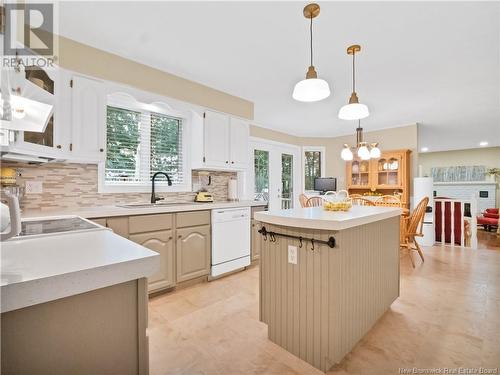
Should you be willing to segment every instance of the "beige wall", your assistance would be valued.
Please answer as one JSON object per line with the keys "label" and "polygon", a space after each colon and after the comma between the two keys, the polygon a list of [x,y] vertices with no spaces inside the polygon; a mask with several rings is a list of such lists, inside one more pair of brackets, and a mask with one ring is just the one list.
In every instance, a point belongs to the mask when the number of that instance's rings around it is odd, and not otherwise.
{"label": "beige wall", "polygon": [[[341,189],[345,187],[345,162],[339,157],[344,144],[354,145],[355,141],[355,134],[344,136],[327,138],[311,137],[298,137],[253,125],[250,129],[251,136],[292,144],[303,146],[324,146],[326,153],[326,176],[338,177],[338,188]],[[409,149],[412,151],[411,158],[411,173],[414,178],[417,174],[417,163],[418,159],[417,146],[417,123],[412,125],[369,132],[364,132],[364,139],[368,142],[379,142],[379,147],[383,150]]]}
{"label": "beige wall", "polygon": [[291,144],[296,145],[302,145],[302,140],[303,138],[295,136],[281,132],[268,129],[255,125],[250,125],[250,134],[251,136],[265,139],[279,142]]}
{"label": "beige wall", "polygon": [[249,119],[253,119],[254,106],[253,102],[237,97],[209,87],[156,69],[89,46],[61,36],[58,39],[58,63],[61,67],[87,75],[132,86],[140,89],[198,105]]}
{"label": "beige wall", "polygon": [[489,148],[482,148],[439,152],[419,153],[419,165],[421,165],[424,175],[430,175],[431,169],[433,167],[466,166],[474,166],[472,165],[484,166],[488,168],[500,167],[500,147],[493,147]]}
{"label": "beige wall", "polygon": [[[422,166],[423,176],[430,175],[432,167],[468,166],[484,166],[488,168],[500,168],[500,147],[492,147],[490,148],[482,148],[463,150],[457,150],[441,152],[420,153],[419,155],[418,164]],[[497,183],[496,194],[497,207],[500,206],[500,189]]]}

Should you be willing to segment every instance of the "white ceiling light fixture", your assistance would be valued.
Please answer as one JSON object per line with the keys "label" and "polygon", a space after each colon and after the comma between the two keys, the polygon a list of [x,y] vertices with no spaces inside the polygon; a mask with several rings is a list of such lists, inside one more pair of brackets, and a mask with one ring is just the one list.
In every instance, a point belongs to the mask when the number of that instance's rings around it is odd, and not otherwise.
{"label": "white ceiling light fixture", "polygon": [[347,54],[352,56],[352,84],[353,90],[349,100],[349,103],[340,108],[338,115],[339,119],[350,120],[357,120],[365,118],[369,116],[369,111],[367,106],[363,104],[359,103],[359,99],[355,90],[355,54],[361,51],[361,45],[352,45],[347,48]]}
{"label": "white ceiling light fixture", "polygon": [[325,80],[317,78],[317,73],[313,64],[313,28],[312,30],[313,18],[318,16],[320,12],[320,8],[318,4],[312,3],[305,6],[303,10],[303,13],[306,18],[310,19],[310,65],[306,74],[306,79],[299,82],[295,85],[292,96],[295,100],[305,102],[314,102],[322,100],[326,98],[330,95],[330,90],[329,85]]}
{"label": "white ceiling light fixture", "polygon": [[425,152],[429,151],[429,148],[427,147],[422,147],[421,150],[421,152]]}
{"label": "white ceiling light fixture", "polygon": [[488,142],[487,141],[483,141],[478,144],[482,147],[484,147],[488,146]]}
{"label": "white ceiling light fixture", "polygon": [[341,158],[345,161],[350,161],[354,158],[353,151],[356,153],[357,157],[363,160],[376,159],[381,157],[381,151],[378,146],[378,143],[368,143],[363,140],[363,129],[360,125],[360,120],[358,120],[358,126],[356,129],[356,146],[351,148],[348,144],[344,144],[344,147],[341,152]]}

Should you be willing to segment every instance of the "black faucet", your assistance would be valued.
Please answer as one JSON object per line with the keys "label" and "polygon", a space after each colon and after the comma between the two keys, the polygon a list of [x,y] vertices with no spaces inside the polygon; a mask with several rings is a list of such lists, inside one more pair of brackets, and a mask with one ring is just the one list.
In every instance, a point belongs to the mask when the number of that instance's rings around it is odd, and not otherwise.
{"label": "black faucet", "polygon": [[156,172],[152,177],[151,182],[152,180],[152,184],[151,203],[153,204],[160,200],[165,199],[156,197],[155,192],[155,180],[158,175],[163,175],[167,178],[168,184],[170,187],[172,184],[171,180],[169,176],[166,172],[158,171],[160,172]]}

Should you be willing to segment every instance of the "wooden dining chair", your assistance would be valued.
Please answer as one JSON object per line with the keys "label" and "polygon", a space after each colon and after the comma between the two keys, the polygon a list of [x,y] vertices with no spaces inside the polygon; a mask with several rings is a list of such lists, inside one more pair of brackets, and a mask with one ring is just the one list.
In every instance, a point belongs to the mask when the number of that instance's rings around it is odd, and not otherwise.
{"label": "wooden dining chair", "polygon": [[361,196],[351,195],[350,198],[352,200],[352,204],[354,205],[367,206],[375,206],[374,202]]}
{"label": "wooden dining chair", "polygon": [[319,207],[323,205],[323,198],[316,196],[309,198],[306,203],[306,207]]}
{"label": "wooden dining chair", "polygon": [[404,218],[401,222],[402,227],[401,232],[401,240],[400,247],[407,250],[413,267],[415,268],[415,263],[413,258],[412,251],[417,251],[423,263],[424,259],[423,253],[419,245],[415,239],[415,237],[423,237],[422,230],[425,212],[429,201],[429,197],[424,197],[418,204],[409,217]]}
{"label": "wooden dining chair", "polygon": [[307,201],[308,199],[306,195],[302,193],[302,194],[299,195],[299,202],[302,208],[303,207],[307,207]]}
{"label": "wooden dining chair", "polygon": [[378,198],[374,202],[376,206],[383,206],[398,207],[402,207],[402,203],[399,197],[398,197],[394,195],[383,195]]}

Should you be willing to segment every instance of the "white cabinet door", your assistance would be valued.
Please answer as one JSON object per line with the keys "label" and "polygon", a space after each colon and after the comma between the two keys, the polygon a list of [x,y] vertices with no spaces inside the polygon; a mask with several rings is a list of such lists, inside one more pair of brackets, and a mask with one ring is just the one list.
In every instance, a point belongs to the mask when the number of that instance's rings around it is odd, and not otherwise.
{"label": "white cabinet door", "polygon": [[229,143],[230,151],[230,163],[231,167],[238,168],[245,168],[248,166],[249,154],[249,125],[247,122],[237,118],[231,118],[230,123],[230,139]]}
{"label": "white cabinet door", "polygon": [[206,111],[204,117],[204,162],[207,167],[229,167],[229,116],[214,112]]}
{"label": "white cabinet door", "polygon": [[106,97],[103,82],[96,80],[80,76],[73,76],[72,89],[72,151],[73,157],[83,160],[94,161],[104,161],[105,153],[104,143],[105,137]]}

